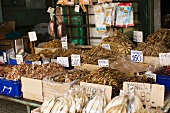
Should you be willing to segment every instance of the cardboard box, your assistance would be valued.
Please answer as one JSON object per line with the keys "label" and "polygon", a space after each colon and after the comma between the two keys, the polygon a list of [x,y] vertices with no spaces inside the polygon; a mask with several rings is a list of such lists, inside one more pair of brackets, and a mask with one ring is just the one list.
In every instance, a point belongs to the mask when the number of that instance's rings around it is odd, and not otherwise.
{"label": "cardboard box", "polygon": [[43,102],[43,93],[42,80],[35,79],[23,77],[21,77],[22,89],[23,94],[23,98],[24,98],[37,101],[42,102]]}
{"label": "cardboard box", "polygon": [[76,80],[69,83],[59,83],[51,81],[43,80],[43,94],[44,98],[48,97],[52,95],[56,96],[57,97],[62,96],[66,93],[67,93],[70,88],[80,80]]}

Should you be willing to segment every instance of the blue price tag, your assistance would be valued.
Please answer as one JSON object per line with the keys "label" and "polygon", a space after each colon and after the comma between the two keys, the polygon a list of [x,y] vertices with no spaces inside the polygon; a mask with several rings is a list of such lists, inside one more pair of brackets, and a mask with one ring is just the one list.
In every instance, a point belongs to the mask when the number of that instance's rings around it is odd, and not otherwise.
{"label": "blue price tag", "polygon": [[142,51],[139,51],[131,50],[131,61],[134,62],[143,62],[143,55]]}

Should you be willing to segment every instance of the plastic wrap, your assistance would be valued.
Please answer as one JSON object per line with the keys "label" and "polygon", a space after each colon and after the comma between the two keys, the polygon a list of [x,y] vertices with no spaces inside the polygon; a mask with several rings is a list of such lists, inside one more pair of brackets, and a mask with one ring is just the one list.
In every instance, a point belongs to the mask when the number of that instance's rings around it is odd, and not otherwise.
{"label": "plastic wrap", "polygon": [[116,10],[116,26],[121,27],[134,26],[134,22],[133,17],[134,19],[133,14],[133,10],[132,3],[119,3]]}
{"label": "plastic wrap", "polygon": [[106,32],[107,30],[106,25],[103,25],[105,17],[105,15],[102,5],[94,5],[94,8],[95,22],[97,34],[98,33]]}

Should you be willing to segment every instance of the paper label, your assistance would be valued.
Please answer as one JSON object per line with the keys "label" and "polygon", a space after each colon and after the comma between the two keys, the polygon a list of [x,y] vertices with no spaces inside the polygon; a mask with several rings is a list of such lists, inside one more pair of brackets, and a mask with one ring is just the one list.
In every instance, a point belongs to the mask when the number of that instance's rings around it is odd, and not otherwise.
{"label": "paper label", "polygon": [[133,31],[133,41],[138,42],[143,42],[143,32],[141,31]]}
{"label": "paper label", "polygon": [[61,42],[67,42],[67,34],[65,37],[61,37]]}
{"label": "paper label", "polygon": [[64,49],[68,49],[68,45],[67,42],[62,42],[62,48]]}
{"label": "paper label", "polygon": [[142,51],[139,51],[131,50],[131,61],[134,62],[143,62],[143,55]]}
{"label": "paper label", "polygon": [[147,71],[145,74],[147,77],[152,78],[155,80],[156,83],[156,74],[152,73],[151,71]]}
{"label": "paper label", "polygon": [[6,52],[3,52],[4,62],[7,62],[7,56]]}
{"label": "paper label", "polygon": [[130,86],[134,86],[135,90],[136,95],[137,94],[144,105],[148,105],[154,107],[163,107],[164,105],[164,85],[152,84],[145,83],[129,82],[124,82],[123,85],[123,90],[127,91],[128,90]]}
{"label": "paper label", "polygon": [[32,62],[33,66],[34,64],[41,65],[41,61],[36,61]]}
{"label": "paper label", "polygon": [[37,39],[36,32],[34,31],[30,32],[28,32],[29,37],[30,41],[37,41]]}
{"label": "paper label", "polygon": [[79,5],[75,5],[75,12],[79,12],[80,6]]}
{"label": "paper label", "polygon": [[104,48],[108,50],[112,50],[110,48],[110,44],[102,44],[102,48]]}
{"label": "paper label", "polygon": [[17,64],[21,64],[23,61],[23,56],[21,55],[16,55],[16,58]]}
{"label": "paper label", "polygon": [[98,60],[98,66],[101,67],[109,67],[109,60]]}
{"label": "paper label", "polygon": [[57,57],[57,63],[60,64],[65,67],[69,67],[69,62],[68,57]]}
{"label": "paper label", "polygon": [[107,103],[110,102],[112,93],[112,86],[102,85],[90,83],[80,82],[80,86],[84,88],[85,88],[86,92],[86,94],[88,97],[89,98],[93,97],[95,92],[99,90],[104,89],[105,90],[105,94],[107,102]]}
{"label": "paper label", "polygon": [[170,65],[170,53],[159,53],[159,58],[161,67],[162,66],[166,66]]}
{"label": "paper label", "polygon": [[71,65],[74,66],[81,66],[81,62],[80,55],[71,55]]}
{"label": "paper label", "polygon": [[57,63],[57,59],[51,59],[51,62],[53,62]]}

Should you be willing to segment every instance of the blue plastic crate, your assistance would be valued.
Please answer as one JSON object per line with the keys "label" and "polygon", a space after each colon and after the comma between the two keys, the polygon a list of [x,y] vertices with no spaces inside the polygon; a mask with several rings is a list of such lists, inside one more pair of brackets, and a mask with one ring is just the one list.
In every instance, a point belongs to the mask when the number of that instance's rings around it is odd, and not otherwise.
{"label": "blue plastic crate", "polygon": [[165,87],[165,91],[166,93],[170,91],[170,76],[162,75],[157,75],[157,77],[156,82],[161,85],[164,85]]}
{"label": "blue plastic crate", "polygon": [[23,94],[22,95],[21,86],[21,81],[20,80],[16,81],[3,79],[0,79],[0,94],[2,94],[8,96],[17,98],[21,98]]}
{"label": "blue plastic crate", "polygon": [[17,63],[16,59],[9,58],[11,59],[9,61],[11,65],[17,65]]}

